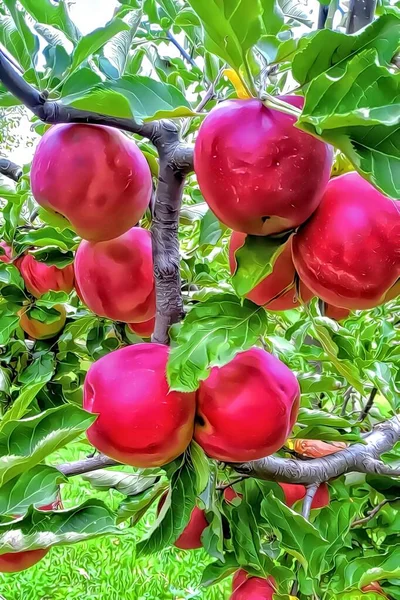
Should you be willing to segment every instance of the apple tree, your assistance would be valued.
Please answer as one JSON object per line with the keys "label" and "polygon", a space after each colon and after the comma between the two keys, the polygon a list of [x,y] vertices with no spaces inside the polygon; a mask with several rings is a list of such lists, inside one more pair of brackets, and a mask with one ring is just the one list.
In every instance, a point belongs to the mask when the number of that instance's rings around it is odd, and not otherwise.
{"label": "apple tree", "polygon": [[[137,543],[136,555],[156,553],[171,545],[189,551],[202,546],[211,558],[201,577],[205,587],[233,575],[231,599],[399,600],[400,400],[399,354],[400,264],[400,178],[399,80],[400,12],[397,2],[353,0],[345,7],[335,0],[315,2],[313,9],[292,0],[119,0],[111,21],[82,36],[64,0],[5,0],[0,7],[0,96],[2,140],[15,133],[15,114],[29,115],[36,140],[31,164],[17,165],[6,156],[13,143],[1,145],[0,364],[0,572],[18,572],[38,562],[52,547],[77,543],[103,535],[124,535],[149,511],[158,511],[154,527]],[[95,488],[124,491],[124,498],[116,512],[97,498],[64,510],[61,496],[71,477],[83,477]],[[54,451],[87,438],[87,457],[62,465],[51,459]]]}

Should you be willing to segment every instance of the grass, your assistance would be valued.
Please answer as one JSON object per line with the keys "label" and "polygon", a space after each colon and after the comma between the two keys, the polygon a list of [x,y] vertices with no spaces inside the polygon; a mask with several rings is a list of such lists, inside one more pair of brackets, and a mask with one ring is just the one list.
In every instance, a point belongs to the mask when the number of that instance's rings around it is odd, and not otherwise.
{"label": "grass", "polygon": [[[30,569],[17,574],[0,574],[0,600],[221,600],[229,598],[230,581],[205,589],[199,586],[202,570],[212,559],[202,550],[184,551],[171,548],[152,556],[135,559],[135,543],[151,525],[154,519],[154,512],[148,515],[132,530],[132,534],[122,537],[105,537],[65,547],[54,547],[44,559]],[[65,509],[79,504],[91,497],[99,497],[115,509],[122,496],[116,492],[97,492],[79,477],[70,479],[68,484],[63,485],[61,491]],[[54,460],[59,463],[81,459],[87,452],[87,446],[75,444],[57,453]]]}

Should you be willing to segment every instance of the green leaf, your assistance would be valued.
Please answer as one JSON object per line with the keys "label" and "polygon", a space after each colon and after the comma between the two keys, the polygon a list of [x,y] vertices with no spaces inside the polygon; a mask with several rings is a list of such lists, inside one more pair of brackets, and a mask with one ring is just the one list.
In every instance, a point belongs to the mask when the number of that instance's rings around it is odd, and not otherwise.
{"label": "green leaf", "polygon": [[19,519],[10,523],[0,525],[0,554],[51,547],[52,546],[70,544],[94,538],[105,534],[122,535],[127,532],[116,527],[115,515],[101,500],[91,499],[79,506],[68,510],[59,510],[51,512],[35,510],[31,508],[23,519]]}
{"label": "green leaf", "polygon": [[111,116],[129,118],[134,118],[138,120],[151,120],[195,115],[182,92],[172,85],[160,82],[145,76],[133,75],[126,75],[115,81],[108,81],[70,95],[63,97],[63,103],[72,105],[78,108],[100,112]]}
{"label": "green leaf", "polygon": [[174,543],[188,523],[193,509],[195,505],[196,476],[190,460],[186,460],[171,474],[171,488],[154,526],[150,532],[143,538],[136,548],[137,552],[137,556],[147,555],[163,549],[167,546]]}
{"label": "green leaf", "polygon": [[33,18],[40,23],[56,27],[62,31],[73,41],[79,38],[79,34],[73,22],[68,15],[68,9],[65,2],[61,2],[54,4],[49,0],[21,0],[21,4],[30,14]]}
{"label": "green leaf", "polygon": [[67,479],[58,469],[45,465],[37,465],[28,471],[12,479],[0,488],[0,514],[12,516],[24,515],[30,506],[34,505],[39,508],[48,504],[56,499],[60,483],[66,483]]}
{"label": "green leaf", "polygon": [[4,0],[4,3],[7,7],[12,17],[20,36],[27,55],[29,57],[30,61],[29,67],[35,68],[36,59],[39,49],[39,38],[31,31],[26,22],[23,13],[17,9],[15,2],[11,0]]}
{"label": "green leaf", "polygon": [[20,419],[27,411],[31,403],[35,398],[39,391],[41,390],[45,383],[45,381],[40,381],[22,388],[18,396],[14,401],[10,409],[6,413],[0,422],[0,431],[8,421]]}
{"label": "green leaf", "polygon": [[42,384],[46,383],[51,380],[55,370],[55,357],[53,352],[45,351],[34,357],[34,360],[23,370],[19,372],[18,379],[19,383],[26,384],[24,385]]}
{"label": "green leaf", "polygon": [[120,522],[129,519],[131,526],[135,526],[159,496],[166,491],[166,484],[160,481],[153,486],[140,493],[133,496],[129,496],[122,501],[118,508],[118,522]]}
{"label": "green leaf", "polygon": [[285,245],[291,234],[282,237],[256,236],[247,235],[244,244],[235,253],[237,267],[232,279],[232,283],[236,293],[240,296],[244,296],[260,283],[265,277],[272,273],[273,267],[278,257],[284,249]]}
{"label": "green leaf", "polygon": [[4,485],[7,481],[32,468],[53,452],[62,447],[84,432],[97,417],[73,405],[64,405],[57,408],[51,409],[34,417],[17,421],[8,421],[0,432],[0,485]]}
{"label": "green leaf", "polygon": [[279,4],[276,0],[261,0],[262,12],[262,17],[264,28],[265,34],[275,36],[282,28],[284,24],[284,16]]}
{"label": "green leaf", "polygon": [[[58,346],[61,352],[64,352],[76,348],[78,340],[84,340],[88,332],[97,320],[96,316],[89,314],[78,318],[74,321],[67,324],[58,340]],[[79,350],[81,351],[81,346],[79,346]]]}
{"label": "green leaf", "polygon": [[336,557],[337,553],[341,551],[345,545],[345,539],[349,532],[353,520],[357,512],[357,506],[346,498],[343,502],[339,502],[335,501],[318,513],[313,524],[317,528],[324,539],[328,540],[329,546],[324,555],[324,572],[329,571],[332,567]]}
{"label": "green leaf", "polygon": [[113,79],[117,79],[123,75],[129,55],[130,49],[142,17],[142,9],[137,9],[129,12],[123,19],[129,27],[128,31],[122,31],[113,37],[110,41],[106,43],[102,51],[102,55],[99,61],[99,65],[102,71],[109,77]]}
{"label": "green leaf", "polygon": [[232,574],[237,570],[239,566],[236,558],[233,553],[225,553],[224,558],[224,562],[220,561],[216,561],[206,566],[203,572],[201,580],[201,586],[210,586],[215,584],[222,580],[226,577]]}
{"label": "green leaf", "polygon": [[6,345],[9,341],[13,333],[18,326],[19,318],[17,315],[9,314],[8,310],[4,308],[4,310],[0,312],[0,345]]}
{"label": "green leaf", "polygon": [[188,0],[189,4],[196,12],[200,19],[205,32],[205,46],[208,51],[218,56],[228,63],[234,70],[239,71],[245,61],[246,53],[256,42],[261,34],[262,26],[260,5],[258,0],[207,0]]}
{"label": "green leaf", "polygon": [[392,14],[386,14],[374,21],[359,33],[350,36],[340,32],[324,29],[314,33],[302,39],[298,50],[292,62],[292,70],[294,78],[302,85],[307,84],[322,73],[328,73],[331,78],[342,74],[348,61],[365,50],[373,48],[377,51],[380,63],[389,64],[400,42],[399,36],[400,18]]}
{"label": "green leaf", "polygon": [[278,0],[278,4],[281,10],[285,17],[294,21],[298,24],[308,26],[310,29],[313,25],[313,21],[308,13],[302,8],[304,5],[299,3],[297,0]]}
{"label": "green leaf", "polygon": [[79,243],[75,233],[69,229],[65,229],[62,231],[50,226],[46,226],[36,230],[24,231],[19,231],[16,237],[16,242],[22,245],[24,250],[33,246],[42,248],[49,246],[54,246],[61,249],[61,250],[68,251],[77,247]]}
{"label": "green leaf", "polygon": [[167,378],[172,389],[182,391],[193,391],[197,389],[199,382],[207,377],[212,366],[223,366],[231,360],[237,352],[245,350],[254,345],[267,328],[267,313],[261,308],[246,300],[242,303],[236,296],[225,294],[216,294],[205,302],[195,305],[186,317],[177,334],[175,343],[171,350],[167,367]]}
{"label": "green leaf", "polygon": [[118,33],[129,30],[129,25],[117,17],[104,26],[96,29],[80,39],[74,51],[72,63],[70,69],[71,73],[75,71],[79,65],[91,55],[96,52]]}
{"label": "green leaf", "polygon": [[147,475],[140,473],[132,473],[103,469],[85,474],[81,477],[90,483],[94,489],[104,491],[111,489],[114,489],[127,496],[133,496],[139,494],[148,489],[153,487],[158,478],[153,475]]}
{"label": "green leaf", "polygon": [[335,377],[327,375],[322,375],[318,373],[302,373],[298,374],[298,381],[300,385],[302,394],[312,394],[324,392],[329,391],[333,391],[338,390],[341,386],[340,382]]}
{"label": "green leaf", "polygon": [[392,500],[396,498],[400,497],[400,483],[399,479],[393,478],[387,476],[371,474],[367,474],[366,478],[366,482],[373,488],[381,494],[386,498]]}
{"label": "green leaf", "polygon": [[201,219],[200,228],[199,243],[201,246],[206,245],[216,245],[221,238],[223,233],[220,222],[214,214],[209,209]]}
{"label": "green leaf", "polygon": [[317,578],[321,572],[323,556],[328,547],[328,543],[314,526],[300,515],[289,508],[279,500],[270,492],[262,502],[261,509],[262,515],[276,532],[281,544],[282,548],[299,560],[305,571],[310,573],[313,578]]}
{"label": "green leaf", "polygon": [[[24,69],[28,70],[31,66],[31,59],[23,39],[20,34],[12,18],[11,17],[0,14],[0,43],[5,47],[21,66]],[[5,106],[9,104],[8,94],[5,97]]]}
{"label": "green leaf", "polygon": [[303,425],[312,426],[325,426],[339,428],[350,428],[354,425],[351,422],[344,418],[336,415],[332,413],[316,409],[306,409],[308,408],[300,408],[298,417],[297,421]]}
{"label": "green leaf", "polygon": [[201,447],[192,439],[190,446],[190,454],[196,476],[196,492],[199,496],[205,489],[208,483],[210,475],[210,465],[207,457]]}

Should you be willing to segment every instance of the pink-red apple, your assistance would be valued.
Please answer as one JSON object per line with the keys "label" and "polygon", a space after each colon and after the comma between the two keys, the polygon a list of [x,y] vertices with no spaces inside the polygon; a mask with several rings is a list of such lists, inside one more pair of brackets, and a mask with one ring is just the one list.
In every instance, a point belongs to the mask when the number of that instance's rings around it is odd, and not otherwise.
{"label": "pink-red apple", "polygon": [[[186,550],[196,549],[202,547],[201,536],[204,530],[208,527],[209,523],[206,519],[204,511],[196,506],[192,511],[189,522],[181,534],[175,542],[174,545],[178,548]],[[165,502],[167,494],[164,494],[161,498],[158,507],[158,513],[161,511],[162,507]]]}
{"label": "pink-red apple", "polygon": [[69,294],[74,287],[74,269],[72,264],[61,269],[55,266],[49,265],[43,262],[37,261],[32,255],[26,255],[18,259],[17,264],[27,289],[34,297],[38,298],[50,291],[64,291]]}
{"label": "pink-red apple", "polygon": [[273,596],[276,590],[276,584],[274,578],[271,577],[265,578],[250,576],[247,572],[240,568],[234,575],[232,583],[232,595],[230,596],[230,600],[273,600]]}
{"label": "pink-red apple", "polygon": [[289,368],[276,357],[262,349],[256,347],[237,354],[229,363],[222,367],[214,367],[206,380],[202,381],[197,392],[197,411],[194,437],[209,457],[226,462],[242,462],[258,459],[269,455],[281,448],[289,435],[297,418],[300,399],[300,389],[296,378]]}
{"label": "pink-red apple", "polygon": [[373,582],[368,585],[361,588],[361,592],[362,591],[366,593],[370,592],[374,592],[384,597],[384,598],[388,598],[384,591],[378,582]]}
{"label": "pink-red apple", "polygon": [[155,325],[155,316],[147,321],[139,323],[129,323],[128,326],[130,330],[141,337],[146,338],[150,338],[154,331]]}
{"label": "pink-red apple", "polygon": [[372,308],[384,302],[387,294],[400,276],[400,211],[397,203],[383,195],[357,173],[348,173],[330,180],[321,203],[308,222],[301,227],[294,237],[293,246],[293,257],[296,269],[302,281],[319,297],[326,302],[335,306],[352,310]]}
{"label": "pink-red apple", "polygon": [[349,316],[351,311],[348,309],[337,307],[327,303],[323,303],[325,304],[324,310],[325,316],[329,317],[330,318],[339,322],[345,320]]}
{"label": "pink-red apple", "polygon": [[132,139],[116,129],[107,127],[83,124],[60,124],[52,127],[44,134],[36,150],[31,169],[31,182],[32,192],[37,202],[45,209],[59,213],[69,220],[79,236],[87,240],[100,241],[112,239],[124,233],[141,219],[149,203],[152,190],[152,179],[147,161]]}
{"label": "pink-red apple", "polygon": [[[318,205],[329,179],[333,155],[331,147],[294,127],[296,118],[267,107],[258,99],[233,99],[218,104],[204,120],[195,143],[194,166],[200,189],[210,208],[224,224],[236,231],[257,235],[268,235],[297,227],[311,215]],[[294,106],[303,107],[303,97],[285,96],[281,98]]]}
{"label": "pink-red apple", "polygon": [[75,274],[80,296],[89,309],[99,316],[128,323],[135,323],[147,321],[154,317],[156,309],[151,236],[150,232],[138,227],[134,227],[121,236],[112,240],[94,243],[83,240],[77,250],[75,260]]}
{"label": "pink-red apple", "polygon": [[[284,493],[285,499],[285,503],[288,507],[292,507],[296,502],[303,499],[306,494],[306,487],[299,484],[279,483]],[[315,494],[311,506],[312,509],[322,508],[329,505],[330,499],[329,489],[326,483],[322,483]]]}
{"label": "pink-red apple", "polygon": [[22,329],[32,338],[38,340],[50,339],[59,333],[64,327],[66,320],[66,310],[64,306],[58,304],[53,307],[60,313],[60,317],[56,321],[49,323],[45,323],[38,320],[30,318],[30,317],[25,308],[21,309],[18,314],[20,318],[19,323]]}
{"label": "pink-red apple", "polygon": [[83,407],[88,411],[98,415],[97,419],[87,430],[88,439],[99,451],[123,463],[142,468],[161,466],[171,461],[184,452],[192,438],[195,413],[195,393],[182,393],[170,390],[166,377],[166,367],[169,351],[168,347],[159,344],[142,343],[119,349],[97,360],[90,368],[85,378]]}
{"label": "pink-red apple", "polygon": [[[292,240],[290,239],[285,245],[275,262],[271,273],[267,276],[246,295],[247,298],[259,306],[264,306],[267,310],[278,311],[286,310],[298,307],[300,303],[296,298],[295,280],[296,274],[292,258]],[[233,232],[231,236],[229,248],[229,262],[231,274],[235,272],[237,267],[237,263],[235,253],[245,242],[246,234],[238,232]],[[312,298],[313,294],[303,283],[300,283],[300,294],[303,302],[307,302]]]}

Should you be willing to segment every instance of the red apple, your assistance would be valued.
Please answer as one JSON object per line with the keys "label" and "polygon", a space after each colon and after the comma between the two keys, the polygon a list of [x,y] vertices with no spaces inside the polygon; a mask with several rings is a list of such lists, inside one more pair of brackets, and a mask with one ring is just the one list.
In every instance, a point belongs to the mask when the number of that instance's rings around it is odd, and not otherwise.
{"label": "red apple", "polygon": [[223,491],[224,500],[229,503],[231,503],[234,499],[238,498],[242,498],[242,495],[237,493],[236,492],[233,488],[233,487],[230,486]]}
{"label": "red apple", "polygon": [[384,598],[388,598],[384,591],[378,582],[373,582],[368,585],[361,588],[361,591],[367,593],[371,591],[384,597]]}
{"label": "red apple", "polygon": [[[333,156],[331,147],[294,127],[296,118],[267,107],[258,99],[233,99],[218,104],[204,120],[195,143],[194,166],[200,189],[210,208],[224,224],[236,231],[258,235],[269,235],[299,226],[311,215],[318,205],[329,179]],[[302,107],[304,98],[284,95],[283,100],[297,107]]]}
{"label": "red apple", "polygon": [[[181,534],[175,542],[174,545],[178,548],[186,550],[196,549],[202,547],[201,536],[204,530],[207,528],[209,524],[205,517],[205,511],[196,506],[192,511],[189,522]],[[158,512],[159,514],[168,494],[164,494],[161,498],[158,507]]]}
{"label": "red apple", "polygon": [[335,306],[352,310],[373,308],[383,302],[388,292],[400,276],[400,211],[396,202],[384,196],[357,173],[348,173],[330,180],[320,206],[294,237],[293,246],[293,257],[296,269],[301,279],[316,295],[326,302]]}
{"label": "red apple", "polygon": [[[295,280],[296,273],[292,258],[292,238],[285,244],[284,248],[274,263],[272,272],[267,276],[246,295],[247,298],[259,306],[263,306],[269,310],[276,311],[287,310],[299,306],[300,302],[296,299]],[[247,235],[239,232],[233,232],[231,236],[229,248],[229,260],[231,275],[236,271],[237,265],[235,253],[244,243]],[[312,298],[313,294],[304,284],[300,283],[300,294],[303,302],[307,302]]]}
{"label": "red apple", "polygon": [[168,347],[158,344],[141,343],[119,349],[99,359],[90,368],[85,378],[83,406],[87,411],[100,415],[87,431],[87,437],[96,449],[125,464],[143,468],[161,466],[171,461],[184,452],[192,438],[195,413],[195,393],[182,393],[170,390],[166,378],[166,367],[169,351]]}
{"label": "red apple", "polygon": [[[285,503],[288,507],[292,507],[296,502],[303,499],[306,494],[306,487],[298,484],[280,483],[279,484],[283,491],[285,496]],[[322,483],[319,487],[312,501],[311,508],[314,509],[322,508],[329,505],[330,499],[329,489],[326,483]]]}
{"label": "red apple", "polygon": [[50,291],[64,291],[69,294],[74,287],[74,269],[72,264],[61,269],[57,267],[38,261],[32,255],[26,255],[17,260],[17,265],[28,291],[34,296],[38,298]]}
{"label": "red apple", "polygon": [[134,227],[118,238],[103,242],[94,242],[82,241],[77,250],[75,260],[75,275],[81,297],[90,310],[99,316],[122,322],[144,322],[154,317],[156,309],[151,236],[150,232],[138,227]]}
{"label": "red apple", "polygon": [[154,331],[155,325],[155,316],[147,321],[140,323],[129,323],[128,326],[131,331],[140,336],[144,338],[150,338]]}
{"label": "red apple", "polygon": [[197,395],[197,413],[194,438],[209,456],[218,460],[228,462],[242,462],[258,459],[269,455],[281,448],[289,435],[296,420],[300,399],[300,389],[296,377],[279,359],[260,348],[256,347],[236,355],[232,361],[222,367],[214,367],[206,380],[201,382]]}
{"label": "red apple", "polygon": [[230,600],[273,600],[273,596],[276,590],[276,584],[273,577],[263,578],[250,576],[247,572],[240,568],[234,575],[232,583],[232,595],[230,596]]}
{"label": "red apple", "polygon": [[121,235],[137,223],[143,215],[149,203],[152,190],[152,180],[148,163],[132,139],[115,129],[107,127],[83,124],[60,124],[52,127],[44,134],[36,150],[31,169],[31,182],[32,192],[37,202],[45,209],[59,213],[69,220],[79,236],[87,240],[100,241],[112,239]]}
{"label": "red apple", "polygon": [[9,263],[11,262],[12,256],[12,251],[11,247],[5,242],[3,241],[1,242],[0,243],[0,247],[4,249],[4,254],[0,254],[0,262]]}
{"label": "red apple", "polygon": [[66,311],[63,305],[58,304],[53,307],[60,313],[60,317],[56,321],[49,323],[44,323],[36,319],[31,319],[25,308],[21,309],[18,313],[20,317],[19,322],[22,329],[33,339],[38,340],[50,339],[59,333],[64,327],[66,320]]}
{"label": "red apple", "polygon": [[324,309],[324,314],[328,317],[339,322],[345,320],[349,316],[351,311],[350,310],[334,306],[330,304],[324,303],[325,304]]}

